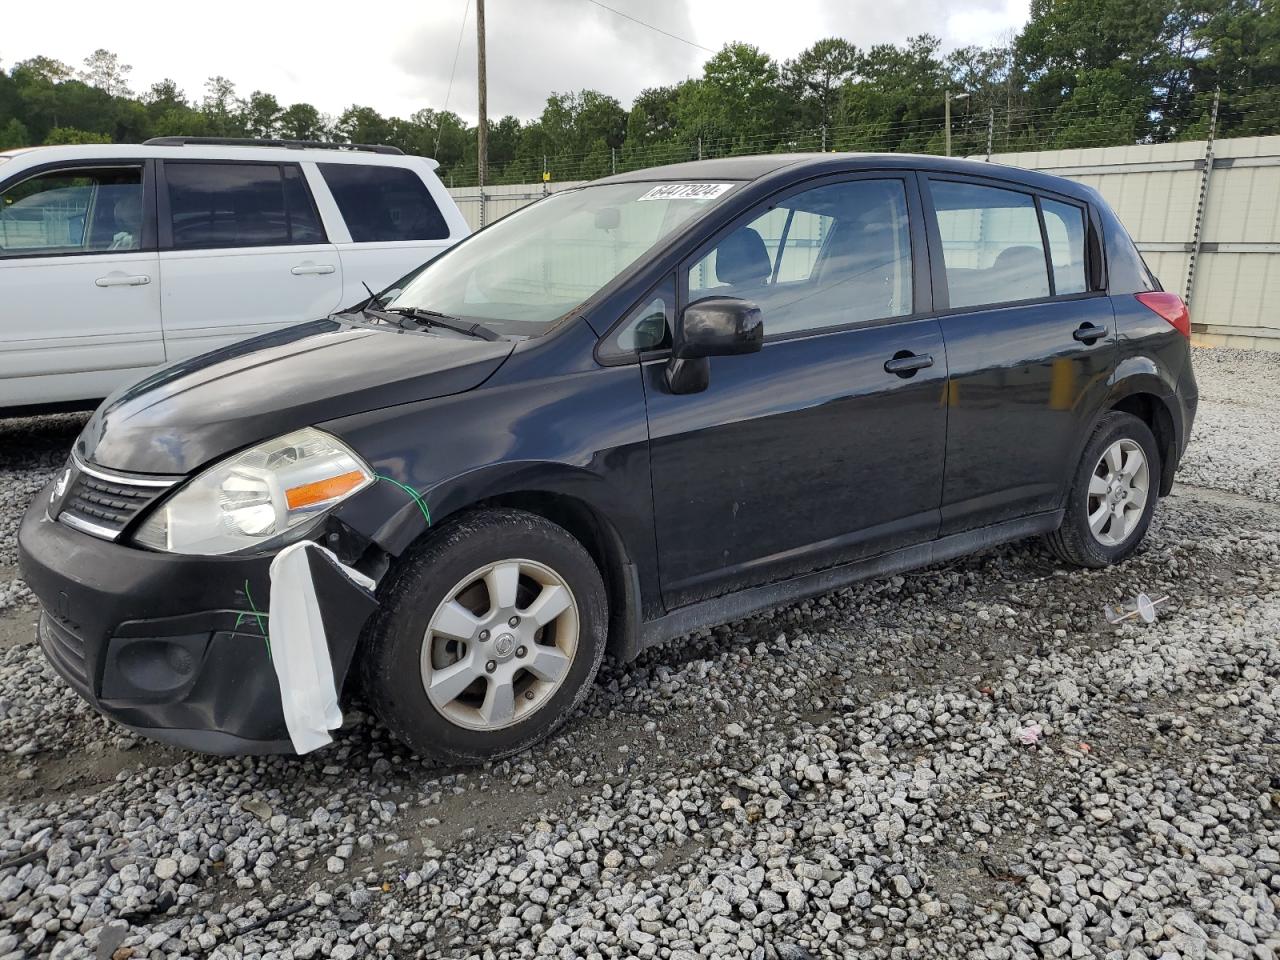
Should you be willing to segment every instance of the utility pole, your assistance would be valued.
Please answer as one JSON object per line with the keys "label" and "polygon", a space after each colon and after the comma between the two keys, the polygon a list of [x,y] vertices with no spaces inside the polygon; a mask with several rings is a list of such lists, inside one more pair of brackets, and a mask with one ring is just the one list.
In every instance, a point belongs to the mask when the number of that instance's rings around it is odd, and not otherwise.
{"label": "utility pole", "polygon": [[478,57],[478,184],[480,192],[481,216],[481,225],[484,226],[485,214],[484,189],[487,171],[487,92],[485,38],[484,0],[476,0]]}
{"label": "utility pole", "polygon": [[[953,98],[949,90],[944,93],[945,106],[944,111],[945,117],[944,121],[945,127],[945,155],[950,157],[952,153],[951,140],[952,140],[951,117],[951,102]],[[954,99],[958,100],[967,99],[969,96],[968,92],[955,95]]]}
{"label": "utility pole", "polygon": [[951,157],[951,123],[950,94],[949,90],[944,93],[945,155]]}

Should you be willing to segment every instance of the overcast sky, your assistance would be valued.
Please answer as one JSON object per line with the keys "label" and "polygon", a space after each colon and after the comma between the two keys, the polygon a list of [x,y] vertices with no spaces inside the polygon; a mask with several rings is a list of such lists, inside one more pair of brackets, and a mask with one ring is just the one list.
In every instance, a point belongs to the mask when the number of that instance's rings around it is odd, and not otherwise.
{"label": "overcast sky", "polygon": [[[354,103],[403,117],[424,106],[444,107],[465,7],[467,15],[449,107],[474,123],[476,79],[474,0],[376,0],[354,3],[225,0],[205,5],[142,0],[122,6],[91,0],[67,0],[57,6],[56,28],[51,28],[49,8],[33,3],[8,4],[0,47],[0,68],[41,53],[77,66],[94,49],[105,46],[134,67],[130,84],[139,92],[160,78],[174,78],[190,98],[200,98],[206,77],[219,73],[235,81],[240,96],[259,88],[273,93],[285,104],[304,100],[333,115]],[[641,89],[699,74],[707,52],[629,21],[586,0],[487,0],[489,116],[512,113],[524,119],[538,115],[548,93],[592,87],[613,95],[627,107]],[[999,40],[1025,23],[1029,0],[770,0],[600,0],[607,5],[713,51],[728,41],[753,42],[781,61],[818,39],[837,34],[863,47],[928,31],[940,36],[946,48]]]}

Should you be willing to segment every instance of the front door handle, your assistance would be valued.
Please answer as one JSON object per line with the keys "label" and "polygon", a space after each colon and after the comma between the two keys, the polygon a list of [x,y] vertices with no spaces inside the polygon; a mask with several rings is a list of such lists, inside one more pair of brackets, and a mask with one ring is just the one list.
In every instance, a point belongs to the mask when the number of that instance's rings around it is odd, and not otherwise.
{"label": "front door handle", "polygon": [[1106,327],[1085,323],[1073,332],[1073,338],[1077,341],[1090,345],[1100,339],[1108,335],[1109,331]]}
{"label": "front door handle", "polygon": [[151,278],[147,275],[126,275],[118,273],[114,273],[94,280],[97,287],[128,286],[138,286],[150,284]]}
{"label": "front door handle", "polygon": [[291,271],[292,275],[325,275],[334,273],[336,268],[332,265],[324,264],[304,264],[292,267]]}
{"label": "front door handle", "polygon": [[931,355],[917,355],[907,351],[899,351],[894,357],[884,363],[884,370],[903,378],[911,378],[918,370],[931,367],[934,361]]}

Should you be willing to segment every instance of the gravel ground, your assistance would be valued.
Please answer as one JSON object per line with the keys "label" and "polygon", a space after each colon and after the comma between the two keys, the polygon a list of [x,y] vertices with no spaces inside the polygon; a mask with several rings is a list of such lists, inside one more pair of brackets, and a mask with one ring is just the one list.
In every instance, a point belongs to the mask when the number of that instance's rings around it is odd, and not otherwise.
{"label": "gravel ground", "polygon": [[[1280,480],[1280,358],[1218,350],[1196,352],[1203,399],[1196,439],[1175,494],[1161,504],[1146,549],[1121,568],[1097,573],[1061,570],[1035,542],[999,548],[964,561],[859,586],[668,644],[624,668],[613,663],[563,735],[512,761],[471,771],[431,767],[403,751],[357,709],[336,744],[307,758],[211,760],[134,739],[92,713],[45,668],[29,638],[34,611],[18,586],[0,587],[0,719],[0,957],[429,957],[947,957],[1257,958],[1280,954]],[[12,528],[21,505],[55,468],[78,425],[74,417],[0,423],[0,585],[12,574]],[[1141,590],[1171,596],[1155,625],[1108,626],[1100,607]]]}

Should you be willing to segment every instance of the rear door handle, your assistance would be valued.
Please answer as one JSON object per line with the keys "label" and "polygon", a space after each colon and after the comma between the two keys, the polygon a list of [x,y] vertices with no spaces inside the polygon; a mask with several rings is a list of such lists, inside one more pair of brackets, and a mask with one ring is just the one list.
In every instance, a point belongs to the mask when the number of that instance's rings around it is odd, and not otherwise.
{"label": "rear door handle", "polygon": [[104,277],[96,278],[95,283],[97,287],[127,286],[138,286],[150,284],[151,278],[147,275],[134,275],[110,274]]}
{"label": "rear door handle", "polygon": [[905,379],[914,375],[918,370],[931,367],[934,362],[931,355],[916,355],[906,351],[899,351],[894,357],[884,363],[884,370],[889,373],[895,374]]}
{"label": "rear door handle", "polygon": [[1109,330],[1105,327],[1085,323],[1073,332],[1073,338],[1077,341],[1087,344],[1091,344],[1100,339],[1108,335]]}
{"label": "rear door handle", "polygon": [[336,268],[332,265],[322,264],[304,264],[292,267],[291,271],[292,275],[325,275],[334,273]]}

